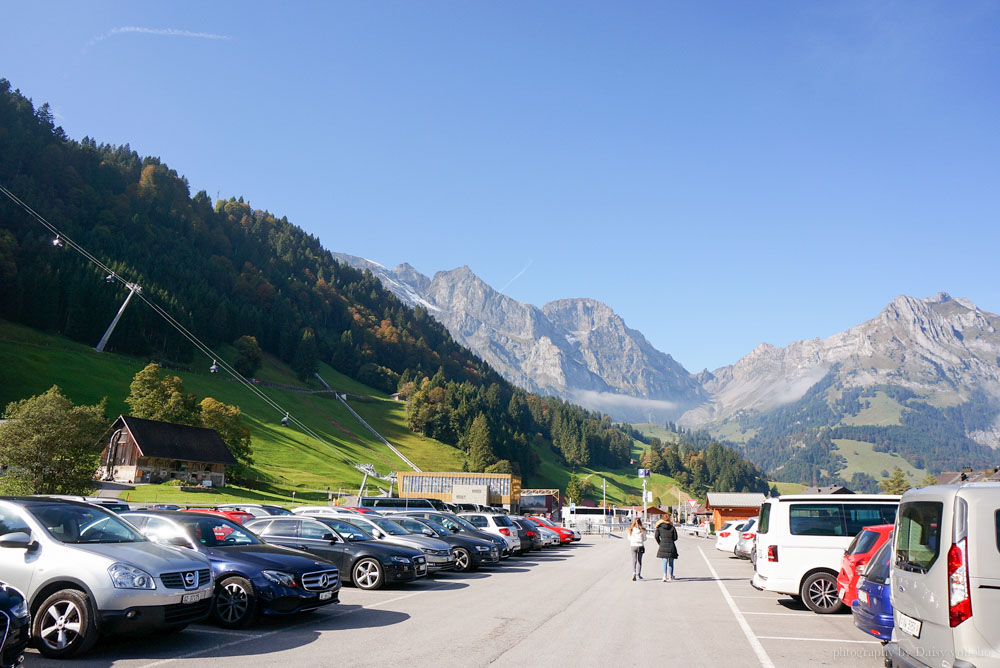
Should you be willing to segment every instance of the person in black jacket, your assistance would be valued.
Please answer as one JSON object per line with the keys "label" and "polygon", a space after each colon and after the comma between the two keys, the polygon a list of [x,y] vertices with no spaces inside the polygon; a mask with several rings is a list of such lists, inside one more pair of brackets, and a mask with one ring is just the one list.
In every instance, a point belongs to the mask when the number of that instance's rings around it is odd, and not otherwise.
{"label": "person in black jacket", "polygon": [[656,524],[654,534],[655,539],[659,546],[656,557],[660,558],[662,563],[663,581],[674,580],[674,560],[679,556],[676,545],[678,534],[669,516],[665,516]]}

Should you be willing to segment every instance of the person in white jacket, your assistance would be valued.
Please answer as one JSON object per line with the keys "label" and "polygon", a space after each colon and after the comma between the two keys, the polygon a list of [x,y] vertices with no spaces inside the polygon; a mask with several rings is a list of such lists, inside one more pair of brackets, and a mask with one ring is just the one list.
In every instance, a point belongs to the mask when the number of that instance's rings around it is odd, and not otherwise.
{"label": "person in white jacket", "polygon": [[646,531],[640,518],[636,517],[632,522],[629,528],[627,535],[632,557],[632,580],[643,579],[641,575],[642,559],[645,549],[644,544],[646,537]]}

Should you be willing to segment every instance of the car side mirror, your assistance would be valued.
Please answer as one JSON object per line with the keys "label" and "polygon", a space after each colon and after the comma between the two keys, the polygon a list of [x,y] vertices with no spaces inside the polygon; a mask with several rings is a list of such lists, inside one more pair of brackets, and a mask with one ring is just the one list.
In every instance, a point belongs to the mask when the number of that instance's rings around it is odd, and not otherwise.
{"label": "car side mirror", "polygon": [[28,533],[19,531],[5,534],[0,537],[0,548],[5,548],[24,549],[28,551],[34,550],[37,546],[37,542],[33,541]]}
{"label": "car side mirror", "polygon": [[432,530],[424,528],[421,532],[424,536],[432,537],[436,536]]}
{"label": "car side mirror", "polygon": [[326,533],[321,536],[322,540],[326,540],[332,543],[338,542],[337,541],[335,537],[332,533]]}
{"label": "car side mirror", "polygon": [[457,527],[454,527],[454,526],[450,528],[450,531],[453,533],[459,533],[460,531],[461,530]]}
{"label": "car side mirror", "polygon": [[372,534],[375,538],[380,539],[384,538],[384,535],[381,530],[377,529],[373,529]]}

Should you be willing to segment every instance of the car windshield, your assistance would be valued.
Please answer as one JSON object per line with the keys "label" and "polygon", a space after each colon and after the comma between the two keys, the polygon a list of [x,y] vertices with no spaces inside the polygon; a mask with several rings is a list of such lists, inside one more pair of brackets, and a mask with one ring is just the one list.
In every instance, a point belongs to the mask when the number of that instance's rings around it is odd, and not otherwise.
{"label": "car windshield", "polygon": [[845,553],[848,555],[865,554],[871,551],[875,546],[879,538],[878,532],[869,530],[862,530],[855,538]]}
{"label": "car windshield", "polygon": [[432,529],[427,525],[417,520],[406,518],[401,518],[394,521],[412,534],[422,534],[425,530]]}
{"label": "car windshield", "polygon": [[53,538],[63,543],[81,544],[146,542],[145,538],[129,525],[114,515],[100,508],[56,503],[41,503],[27,506],[28,511],[41,523]]}
{"label": "car windshield", "polygon": [[389,520],[378,518],[370,517],[369,520],[376,525],[387,534],[392,535],[408,535],[408,532],[399,525]]}
{"label": "car windshield", "polygon": [[265,506],[261,506],[263,509],[272,515],[276,516],[293,515],[293,514],[290,510],[276,506],[271,506],[267,505]]}
{"label": "car windshield", "polygon": [[440,521],[435,519],[421,519],[422,522],[427,525],[439,534],[446,534],[450,533],[450,529],[445,526],[444,522],[447,522],[447,520]]}
{"label": "car windshield", "polygon": [[891,534],[889,540],[880,547],[870,562],[865,574],[866,578],[879,584],[886,584],[889,578],[892,556],[892,539]]}
{"label": "car windshield", "polygon": [[366,532],[362,529],[348,522],[334,519],[318,518],[320,521],[334,530],[345,540],[353,542],[373,540],[373,536]]}
{"label": "car windshield", "polygon": [[173,519],[183,526],[194,541],[207,547],[218,547],[238,545],[257,545],[261,542],[252,534],[238,525],[224,518],[223,517],[205,516],[174,516]]}

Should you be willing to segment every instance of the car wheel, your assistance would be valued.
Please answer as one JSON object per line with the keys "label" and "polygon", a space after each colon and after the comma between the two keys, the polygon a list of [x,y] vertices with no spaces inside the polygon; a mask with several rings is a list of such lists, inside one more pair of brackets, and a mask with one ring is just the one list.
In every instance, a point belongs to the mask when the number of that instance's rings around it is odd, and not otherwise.
{"label": "car wheel", "polygon": [[384,576],[382,567],[376,560],[369,558],[365,558],[360,560],[353,566],[351,575],[353,583],[359,588],[365,590],[372,590],[381,588],[384,582]]}
{"label": "car wheel", "polygon": [[249,580],[238,576],[231,576],[224,579],[217,585],[213,610],[213,619],[221,626],[228,628],[244,628],[253,622],[257,615],[258,601],[252,585]]}
{"label": "car wheel", "polygon": [[458,572],[466,572],[472,570],[472,558],[470,552],[462,547],[455,550],[455,556],[456,560],[455,565],[455,570]]}
{"label": "car wheel", "polygon": [[89,600],[85,594],[77,590],[67,589],[56,592],[48,597],[37,610],[33,622],[32,635],[41,654],[50,658],[67,658],[83,653],[92,647],[98,637],[95,621]]}
{"label": "car wheel", "polygon": [[839,598],[836,579],[834,575],[824,572],[811,574],[802,584],[801,595],[803,603],[811,610],[820,614],[827,614],[840,611],[845,607]]}

